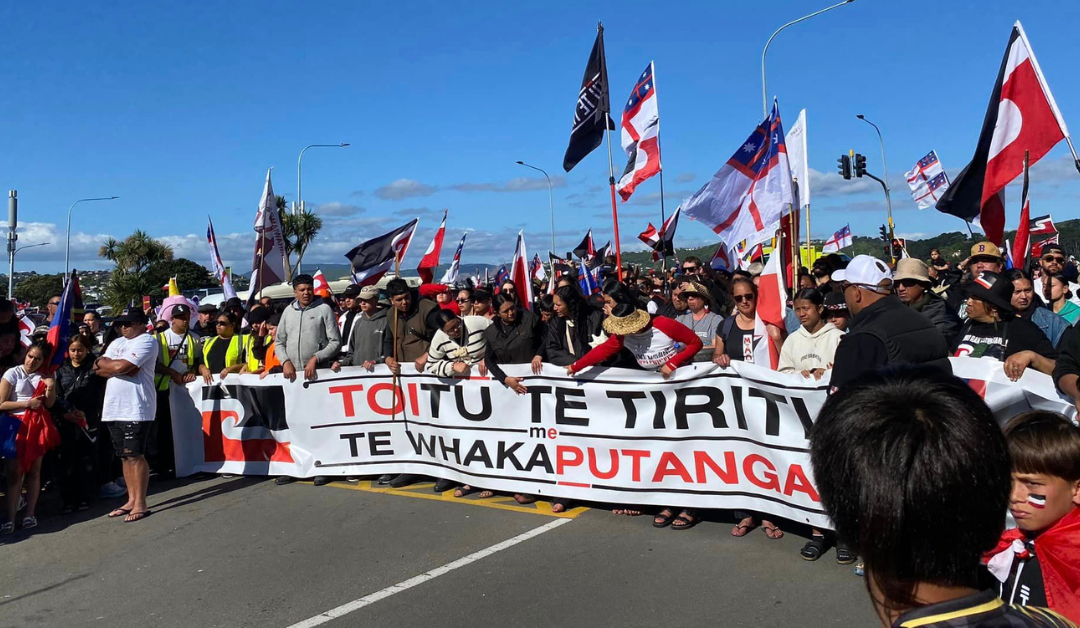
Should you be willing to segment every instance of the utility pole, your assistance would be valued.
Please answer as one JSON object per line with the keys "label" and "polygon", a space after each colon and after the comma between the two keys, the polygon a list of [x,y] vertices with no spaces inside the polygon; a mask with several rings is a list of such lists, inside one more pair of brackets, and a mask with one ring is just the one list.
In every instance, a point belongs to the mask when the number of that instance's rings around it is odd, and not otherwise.
{"label": "utility pole", "polygon": [[14,280],[14,264],[16,244],[18,237],[16,232],[17,228],[17,190],[9,190],[9,217],[8,222],[9,226],[8,239],[9,270],[8,293],[8,300],[14,300],[13,294]]}

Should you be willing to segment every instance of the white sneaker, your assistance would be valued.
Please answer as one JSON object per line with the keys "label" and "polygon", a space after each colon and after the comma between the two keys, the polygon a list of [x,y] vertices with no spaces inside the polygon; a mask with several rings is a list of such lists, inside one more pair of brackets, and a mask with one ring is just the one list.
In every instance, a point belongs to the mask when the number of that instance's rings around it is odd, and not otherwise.
{"label": "white sneaker", "polygon": [[109,482],[101,487],[101,497],[106,498],[117,498],[127,494],[127,489],[118,485],[116,482]]}

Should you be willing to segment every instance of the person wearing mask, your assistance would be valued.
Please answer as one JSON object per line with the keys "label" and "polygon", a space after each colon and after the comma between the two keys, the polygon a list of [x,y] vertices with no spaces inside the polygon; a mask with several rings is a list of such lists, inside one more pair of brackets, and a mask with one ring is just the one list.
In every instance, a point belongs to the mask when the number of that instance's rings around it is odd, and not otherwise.
{"label": "person wearing mask", "polygon": [[926,264],[919,259],[913,258],[904,258],[897,262],[893,280],[897,295],[906,306],[922,314],[941,332],[947,343],[951,345],[961,325],[960,318],[941,297],[931,290],[932,285]]}
{"label": "person wearing mask", "polygon": [[950,374],[949,347],[942,335],[925,316],[907,307],[895,296],[891,295],[892,273],[884,262],[868,255],[859,255],[852,260],[847,267],[833,272],[833,279],[841,283],[844,297],[852,316],[849,329],[837,347],[830,383],[833,390],[839,389],[865,372],[899,364],[929,364]]}
{"label": "person wearing mask", "polygon": [[1040,282],[1044,291],[1041,295],[1051,311],[1064,319],[1072,326],[1080,317],[1080,306],[1070,300],[1073,295],[1070,291],[1068,281],[1060,274],[1047,274],[1042,277]]}
{"label": "person wearing mask", "polygon": [[823,304],[825,308],[825,319],[842,332],[847,332],[849,326],[850,314],[846,302],[842,293],[838,292],[829,292],[824,295],[823,300]]}
{"label": "person wearing mask", "polygon": [[712,344],[724,317],[712,310],[715,305],[706,287],[695,281],[683,283],[681,294],[688,304],[688,311],[674,319],[692,331],[702,342],[702,348],[693,358],[693,362],[712,362],[714,345]]}
{"label": "person wearing mask", "polygon": [[840,537],[853,540],[864,557],[867,592],[882,627],[973,628],[1062,628],[1076,626],[1058,614],[1034,607],[1021,609],[1004,604],[994,589],[983,589],[980,558],[998,542],[1005,525],[1003,514],[1010,504],[1011,464],[1008,445],[991,409],[964,381],[932,368],[906,368],[884,373],[869,372],[829,397],[820,412],[810,435],[810,452],[813,475],[824,509]]}
{"label": "person wearing mask", "polygon": [[360,312],[354,320],[351,332],[352,336],[348,341],[349,350],[341,359],[332,365],[332,370],[337,371],[342,366],[361,366],[370,372],[376,364],[384,363],[384,338],[387,331],[387,310],[378,308],[379,291],[373,286],[366,286],[359,291],[357,298]]}
{"label": "person wearing mask", "polygon": [[59,484],[63,504],[61,514],[88,510],[98,493],[99,438],[101,423],[101,415],[106,381],[93,373],[92,338],[81,335],[71,336],[67,350],[68,357],[56,372],[57,400],[58,411],[53,414],[59,418],[58,427],[61,438]]}
{"label": "person wearing mask", "polygon": [[116,454],[122,461],[124,478],[129,498],[125,504],[109,513],[109,518],[124,517],[125,522],[138,522],[150,514],[146,501],[149,476],[149,467],[145,455],[147,450],[156,408],[156,388],[154,384],[154,372],[158,357],[159,345],[147,331],[147,316],[140,308],[129,308],[112,323],[120,329],[121,336],[109,344],[103,356],[94,361],[94,373],[107,379],[101,422],[108,425]]}
{"label": "person wearing mask", "polygon": [[250,335],[239,333],[240,322],[232,312],[227,310],[219,314],[216,324],[217,334],[202,345],[202,360],[198,367],[198,372],[206,384],[211,384],[216,374],[223,381],[227,375],[241,372],[246,365],[251,350]]}
{"label": "person wearing mask", "polygon": [[[386,291],[389,296],[391,306],[387,314],[387,331],[383,334],[383,351],[385,365],[396,375],[402,373],[402,364],[412,364],[417,372],[423,372],[426,364],[428,352],[435,330],[429,323],[433,314],[441,309],[431,299],[421,299],[408,285],[403,279],[396,278],[387,282]],[[378,480],[378,484],[401,488],[413,484],[423,478],[417,474],[383,474]]]}
{"label": "person wearing mask", "polygon": [[212,304],[203,304],[198,307],[198,320],[196,324],[191,327],[191,331],[198,336],[204,341],[216,335],[217,306]]}
{"label": "person wearing mask", "polygon": [[1029,366],[1048,375],[1053,373],[1057,352],[1039,328],[1029,321],[1015,316],[1011,303],[1013,284],[997,273],[984,272],[963,287],[967,295],[967,320],[961,329],[953,346],[953,356],[988,357],[1004,362],[1004,373],[1015,382]]}
{"label": "person wearing mask", "polygon": [[1013,291],[1011,303],[1016,315],[1032,322],[1045,334],[1053,346],[1057,346],[1059,341],[1069,324],[1065,319],[1044,307],[1036,300],[1032,282],[1028,275],[1020,269],[1012,269],[1005,272],[1005,278],[1013,284]]}
{"label": "person wearing mask", "polygon": [[[21,422],[34,421],[52,422],[46,414],[56,401],[56,384],[53,378],[41,372],[51,354],[51,349],[46,343],[36,343],[27,350],[23,364],[5,371],[0,382],[0,411],[11,415]],[[21,456],[7,461],[6,476],[6,520],[0,527],[0,534],[13,534],[25,480],[26,496],[26,506],[21,528],[27,530],[37,527],[36,509],[41,490],[41,472],[43,455],[26,464]],[[16,442],[26,438],[26,431],[20,427]]]}
{"label": "person wearing mask", "polygon": [[171,320],[168,328],[154,335],[159,344],[158,359],[155,368],[155,384],[157,391],[156,419],[154,423],[152,442],[156,444],[152,468],[162,479],[174,476],[175,466],[173,435],[170,402],[170,383],[182,386],[196,379],[203,356],[200,338],[189,331],[191,311],[190,306],[179,304],[171,307]]}
{"label": "person wearing mask", "polygon": [[361,291],[361,287],[355,284],[350,284],[345,290],[343,294],[343,310],[338,319],[339,334],[342,343],[341,354],[346,354],[349,350],[353,327],[356,317],[360,315],[361,307],[360,309],[359,296]]}

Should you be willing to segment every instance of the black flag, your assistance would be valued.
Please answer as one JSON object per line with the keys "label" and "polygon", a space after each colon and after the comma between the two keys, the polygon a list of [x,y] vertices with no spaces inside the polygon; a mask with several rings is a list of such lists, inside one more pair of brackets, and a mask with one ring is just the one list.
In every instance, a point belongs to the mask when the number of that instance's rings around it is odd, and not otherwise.
{"label": "black flag", "polygon": [[586,156],[602,143],[605,129],[616,129],[609,115],[610,107],[607,72],[603,41],[603,26],[599,25],[596,39],[588,61],[575,107],[574,121],[569,143],[565,153],[563,166],[565,171],[569,172]]}

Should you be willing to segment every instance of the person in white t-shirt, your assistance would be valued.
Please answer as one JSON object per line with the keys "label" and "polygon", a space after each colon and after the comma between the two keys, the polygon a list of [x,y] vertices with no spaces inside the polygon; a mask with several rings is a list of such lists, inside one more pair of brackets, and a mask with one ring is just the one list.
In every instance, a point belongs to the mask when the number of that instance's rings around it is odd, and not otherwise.
{"label": "person in white t-shirt", "polygon": [[140,521],[151,513],[145,505],[149,478],[149,467],[145,455],[155,416],[157,392],[154,377],[159,350],[158,341],[146,332],[147,319],[145,313],[132,307],[114,320],[114,324],[119,327],[121,336],[111,343],[103,356],[94,362],[95,373],[108,379],[102,413],[102,423],[107,423],[117,456],[123,460],[123,471],[128,493],[127,504],[109,513],[108,517],[125,517],[126,522]]}
{"label": "person in white t-shirt", "polygon": [[[43,376],[40,371],[51,353],[47,344],[35,344],[27,350],[22,365],[8,369],[0,380],[0,411],[21,418],[28,409],[51,408],[56,400],[55,382],[51,376]],[[22,525],[23,530],[38,526],[35,512],[41,486],[41,475],[42,457],[38,457],[32,464],[29,470],[23,473],[18,458],[7,461],[7,485],[6,489],[7,507],[6,520],[0,527],[0,534],[10,534],[14,532],[14,523],[18,510],[24,479],[26,484],[26,508]],[[36,390],[43,381],[46,387],[45,395],[35,395]]]}

